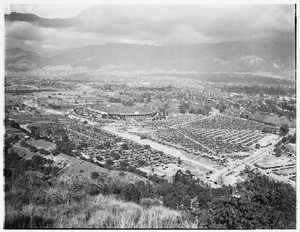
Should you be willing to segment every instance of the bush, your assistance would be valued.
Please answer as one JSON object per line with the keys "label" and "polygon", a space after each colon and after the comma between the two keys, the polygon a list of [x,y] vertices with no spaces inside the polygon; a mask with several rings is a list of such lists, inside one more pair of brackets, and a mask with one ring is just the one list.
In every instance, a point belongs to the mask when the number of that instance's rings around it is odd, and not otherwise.
{"label": "bush", "polygon": [[84,156],[80,156],[80,160],[82,160],[87,161],[87,160]]}
{"label": "bush", "polygon": [[24,140],[22,140],[20,144],[20,146],[27,147],[28,146]]}
{"label": "bush", "polygon": [[32,152],[37,152],[38,151],[36,147],[32,146],[30,146],[29,150]]}
{"label": "bush", "polygon": [[59,154],[60,152],[58,150],[54,150],[50,153],[54,156],[60,155]]}
{"label": "bush", "polygon": [[163,205],[163,202],[162,201],[158,199],[146,198],[142,198],[140,201],[140,205],[142,205],[144,207],[149,208],[155,206],[159,206]]}
{"label": "bush", "polygon": [[128,144],[124,143],[122,145],[122,149],[124,150],[128,150],[129,149]]}
{"label": "bush", "polygon": [[39,155],[33,155],[31,159],[34,164],[39,165],[43,165],[45,163],[45,159]]}
{"label": "bush", "polygon": [[91,175],[91,179],[96,179],[100,176],[98,172],[92,172]]}
{"label": "bush", "polygon": [[113,161],[109,159],[107,161],[106,159],[106,164],[111,166],[114,165],[114,161]]}
{"label": "bush", "polygon": [[104,159],[100,156],[96,156],[96,158],[98,161],[102,161]]}
{"label": "bush", "polygon": [[119,174],[119,176],[125,176],[126,175],[122,170]]}
{"label": "bush", "polygon": [[93,158],[89,158],[87,161],[91,163],[94,163],[94,159]]}
{"label": "bush", "polygon": [[97,162],[93,163],[100,167],[104,167],[103,166],[101,163]]}
{"label": "bush", "polygon": [[144,148],[147,149],[151,149],[151,146],[149,145],[144,145]]}
{"label": "bush", "polygon": [[144,166],[146,162],[147,161],[142,160],[138,160],[137,162],[139,166]]}

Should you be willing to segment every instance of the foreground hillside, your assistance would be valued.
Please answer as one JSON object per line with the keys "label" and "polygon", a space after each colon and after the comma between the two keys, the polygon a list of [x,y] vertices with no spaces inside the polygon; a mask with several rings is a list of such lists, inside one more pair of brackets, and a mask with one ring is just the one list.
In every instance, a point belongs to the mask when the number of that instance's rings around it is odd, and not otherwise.
{"label": "foreground hillside", "polygon": [[101,177],[98,172],[93,171],[88,178],[81,179],[76,177],[71,180],[62,178],[69,170],[56,165],[52,160],[38,155],[33,155],[30,159],[26,159],[16,153],[7,145],[5,151],[5,228],[187,228],[220,229],[293,229],[296,225],[296,196],[295,191],[290,185],[270,180],[265,176],[246,170],[244,174],[248,176],[248,180],[239,184],[235,188],[225,187],[214,189],[204,185],[198,180],[194,179],[190,172],[183,172],[179,170],[173,177],[173,183],[168,182],[156,176],[148,176],[149,181],[139,181],[135,183],[117,182]]}
{"label": "foreground hillside", "polygon": [[[21,210],[11,206],[7,206],[6,213],[5,228],[185,228],[185,226],[191,226],[182,221],[181,213],[161,206],[155,206],[150,208],[146,208],[134,203],[126,202],[117,199],[113,196],[104,196],[100,194],[92,197],[91,196],[87,197],[79,202],[65,203],[48,207],[44,207],[33,203],[23,206]],[[48,194],[50,198],[52,194],[61,194],[57,197],[65,198],[65,192],[54,192],[57,191],[53,189]]]}
{"label": "foreground hillside", "polygon": [[[136,201],[132,197],[133,192],[130,192],[129,186],[133,187],[139,185],[146,188],[149,181],[145,185],[142,178],[134,180],[141,180],[136,184],[127,185],[135,179],[123,179],[123,183],[115,181],[116,177],[107,177],[101,178],[95,174],[95,170],[99,171],[96,165],[91,164],[90,167],[95,166],[93,173],[88,179],[86,175],[79,175],[68,169],[63,169],[55,165],[47,159],[35,154],[29,159],[25,159],[21,157],[11,149],[7,149],[5,160],[6,165],[5,172],[6,179],[5,186],[5,228],[182,228],[189,225],[185,223],[180,212],[163,207],[159,201],[151,198],[144,198],[141,205],[131,202],[128,200]],[[81,168],[86,167],[87,162],[85,162]],[[73,165],[79,168],[80,164]],[[123,175],[118,177],[122,180]],[[134,174],[127,173],[129,176]],[[87,171],[90,173],[91,169]]]}

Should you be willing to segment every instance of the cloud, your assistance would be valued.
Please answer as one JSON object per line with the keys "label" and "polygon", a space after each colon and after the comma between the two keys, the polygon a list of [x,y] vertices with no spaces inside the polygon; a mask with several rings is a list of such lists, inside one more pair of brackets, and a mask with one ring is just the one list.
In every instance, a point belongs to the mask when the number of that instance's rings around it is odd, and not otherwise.
{"label": "cloud", "polygon": [[32,25],[32,24],[25,22],[18,22],[14,23],[7,23],[6,26],[6,37],[9,38],[21,40],[38,41],[42,41],[44,38],[43,30],[40,28]]}
{"label": "cloud", "polygon": [[[82,11],[74,17],[68,18],[52,19],[42,18],[26,18],[27,22],[19,22],[25,20],[15,16],[14,20],[6,20],[7,37],[32,41],[40,41],[40,47],[62,47],[81,46],[89,44],[100,44],[110,42],[119,42],[155,44],[157,45],[182,44],[191,44],[230,41],[264,40],[283,41],[293,41],[295,36],[294,15],[294,5],[96,5]],[[36,12],[37,7],[33,8],[28,7],[22,11],[31,12]],[[49,7],[49,15],[53,15],[55,6]],[[47,16],[47,9],[40,7],[44,17]]]}

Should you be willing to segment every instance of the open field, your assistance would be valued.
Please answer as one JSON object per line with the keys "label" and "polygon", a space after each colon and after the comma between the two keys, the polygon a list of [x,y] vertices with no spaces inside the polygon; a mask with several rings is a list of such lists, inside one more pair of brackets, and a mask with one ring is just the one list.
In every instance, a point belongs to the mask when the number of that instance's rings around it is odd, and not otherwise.
{"label": "open field", "polygon": [[54,150],[56,147],[57,146],[53,143],[43,140],[36,140],[32,141],[27,141],[27,144],[29,144],[36,147],[38,149],[42,149],[42,148],[46,150]]}
{"label": "open field", "polygon": [[264,159],[257,163],[256,163],[258,167],[265,169],[269,169],[281,167],[294,166],[296,162],[291,159],[284,157],[275,157],[271,155],[267,155]]}
{"label": "open field", "polygon": [[296,174],[296,168],[294,167],[290,167],[292,168],[284,168],[273,171],[275,174],[284,175],[292,175]]}

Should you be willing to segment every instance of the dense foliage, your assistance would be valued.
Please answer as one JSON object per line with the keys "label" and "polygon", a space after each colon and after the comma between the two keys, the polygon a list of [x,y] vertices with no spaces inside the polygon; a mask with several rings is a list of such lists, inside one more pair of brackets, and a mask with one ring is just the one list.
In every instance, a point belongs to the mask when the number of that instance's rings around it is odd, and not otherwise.
{"label": "dense foliage", "polygon": [[294,88],[290,88],[278,86],[237,86],[231,85],[223,88],[221,89],[224,91],[236,93],[250,94],[259,94],[278,95],[282,95],[293,94],[295,93],[295,89]]}

